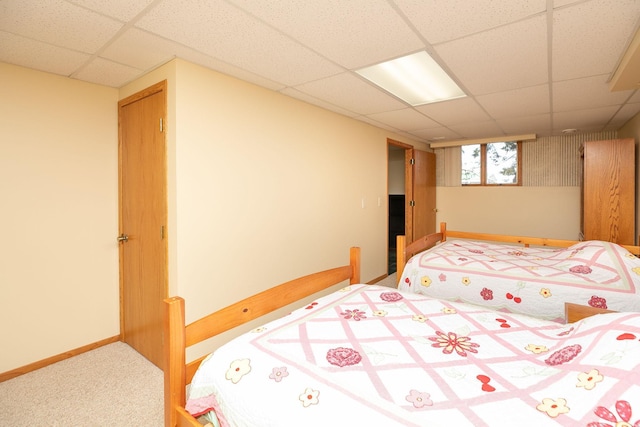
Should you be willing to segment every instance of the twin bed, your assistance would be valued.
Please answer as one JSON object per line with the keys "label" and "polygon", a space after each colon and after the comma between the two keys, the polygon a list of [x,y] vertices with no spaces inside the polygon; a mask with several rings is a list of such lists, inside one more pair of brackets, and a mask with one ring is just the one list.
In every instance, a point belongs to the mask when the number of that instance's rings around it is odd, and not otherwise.
{"label": "twin bed", "polygon": [[[287,282],[184,326],[184,301],[178,297],[166,300],[165,418],[167,426],[199,426],[206,422],[223,426],[376,425],[395,426],[432,426],[575,425],[597,427],[624,422],[640,427],[640,259],[615,245],[593,246],[594,242],[577,242],[447,231],[443,224],[440,232],[408,245],[400,243],[399,263],[409,258],[397,289],[360,284],[360,249],[351,248],[349,264]],[[290,303],[342,282],[345,287],[231,341],[205,358],[186,364],[185,348]],[[494,248],[487,240],[503,241],[503,246]],[[471,270],[458,273],[456,264]],[[640,248],[629,247],[637,256]],[[525,245],[517,247],[504,242]]]}

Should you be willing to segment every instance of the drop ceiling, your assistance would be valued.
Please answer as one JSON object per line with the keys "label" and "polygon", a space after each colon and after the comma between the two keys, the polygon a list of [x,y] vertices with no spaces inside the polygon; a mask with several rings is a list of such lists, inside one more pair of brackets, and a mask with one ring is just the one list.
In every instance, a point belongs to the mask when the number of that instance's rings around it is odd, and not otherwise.
{"label": "drop ceiling", "polygon": [[[640,111],[638,39],[634,39],[640,23],[640,0],[206,0],[0,0],[0,61],[117,88],[177,57],[420,141],[472,139],[534,133],[540,136],[560,135],[567,127],[589,132],[618,129]],[[357,69],[419,51],[429,52],[467,94],[465,98],[411,107],[353,72]]]}

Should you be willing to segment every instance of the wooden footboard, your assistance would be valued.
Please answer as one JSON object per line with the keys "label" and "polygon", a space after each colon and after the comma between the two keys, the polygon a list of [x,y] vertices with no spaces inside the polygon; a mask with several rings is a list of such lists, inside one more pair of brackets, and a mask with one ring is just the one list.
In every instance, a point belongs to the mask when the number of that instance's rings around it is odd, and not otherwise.
{"label": "wooden footboard", "polygon": [[196,427],[202,425],[185,410],[186,398],[186,388],[204,357],[186,364],[186,348],[224,332],[335,285],[347,280],[352,284],[360,283],[360,248],[352,247],[350,251],[350,264],[298,278],[267,290],[217,311],[185,326],[185,300],[179,297],[167,298],[164,303],[165,370],[164,374],[165,404],[165,426]]}
{"label": "wooden footboard", "polygon": [[[397,280],[399,282],[407,260],[414,255],[430,248],[441,242],[445,241],[449,238],[457,238],[523,245],[524,247],[537,246],[564,247],[568,247],[580,242],[577,240],[571,240],[544,238],[525,236],[517,236],[459,231],[447,230],[445,222],[440,222],[440,232],[427,235],[407,244],[405,237],[401,235],[397,236]],[[635,255],[640,257],[640,246],[620,245]]]}
{"label": "wooden footboard", "polygon": [[572,323],[580,320],[587,317],[597,314],[610,313],[615,312],[610,310],[577,304],[571,303],[565,303],[565,315],[566,323]]}

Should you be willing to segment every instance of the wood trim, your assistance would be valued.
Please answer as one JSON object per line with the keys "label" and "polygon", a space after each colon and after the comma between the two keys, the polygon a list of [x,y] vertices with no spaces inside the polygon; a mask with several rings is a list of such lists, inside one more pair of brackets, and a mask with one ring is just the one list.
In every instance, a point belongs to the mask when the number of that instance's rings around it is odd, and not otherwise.
{"label": "wood trim", "polygon": [[596,314],[611,313],[615,312],[615,311],[588,306],[565,302],[565,318],[567,323],[573,323],[582,319]]}
{"label": "wood trim", "polygon": [[164,299],[164,315],[163,330],[165,339],[164,354],[164,374],[165,426],[202,427],[184,408],[186,401],[186,388],[204,357],[186,364],[186,348],[311,295],[347,280],[352,284],[360,283],[360,247],[351,247],[349,264],[300,277],[264,291],[221,309],[185,326],[185,301],[180,296]]}
{"label": "wood trim", "polygon": [[73,357],[78,355],[98,348],[106,345],[120,341],[120,336],[118,335],[102,340],[47,358],[41,360],[10,371],[5,372],[0,374],[0,383],[8,380],[53,364]]}
{"label": "wood trim", "polygon": [[167,85],[167,80],[165,79],[144,89],[133,94],[123,99],[118,102],[118,107],[120,108],[124,106],[132,103],[144,98],[155,94],[159,92],[166,91]]}
{"label": "wood trim", "polygon": [[[417,239],[408,244],[405,236],[397,235],[397,278],[399,282],[406,263],[411,256],[435,246],[437,243],[446,241],[449,238],[459,238],[473,240],[478,240],[502,243],[518,244],[525,247],[536,246],[555,247],[562,248],[571,246],[581,242],[577,240],[554,239],[525,236],[517,236],[447,230],[445,222],[440,222],[440,232],[427,235]],[[640,246],[620,245],[631,253],[640,257]]]}
{"label": "wood trim", "polygon": [[352,266],[344,266],[306,276],[300,279],[296,279],[266,290],[215,312],[196,321],[186,326],[186,346],[188,347],[241,325],[271,312],[281,307],[324,289],[329,285],[349,279],[352,275]]}
{"label": "wood trim", "polygon": [[437,244],[446,240],[446,236],[443,232],[441,222],[441,232],[437,233],[431,233],[416,240],[407,245],[405,236],[397,235],[397,256],[396,260],[397,268],[397,282],[399,282],[407,260],[418,253],[431,248]]}
{"label": "wood trim", "polygon": [[[168,83],[165,79],[118,101],[118,235],[125,233],[124,202],[123,198],[125,186],[123,170],[123,147],[124,141],[122,123],[122,109],[131,104],[154,95],[159,94],[163,97],[160,117],[163,121],[163,129],[161,130],[163,147],[162,164],[163,183],[161,188],[156,189],[160,194],[159,198],[165,202],[160,213],[155,207],[156,216],[162,215],[162,220],[164,224],[164,234],[162,252],[163,262],[156,262],[157,271],[164,276],[160,284],[163,299],[169,295],[169,243],[168,239],[169,227],[168,221],[167,178],[168,173],[167,166],[167,109]],[[127,336],[127,326],[125,322],[125,312],[128,302],[126,295],[124,243],[118,243],[119,292],[119,308],[120,340],[127,343],[155,364],[162,368],[159,363],[163,358],[161,343],[162,338],[155,328],[158,337],[152,351],[145,348],[135,348],[139,346]],[[157,261],[157,254],[154,254],[153,260]],[[149,335],[148,330],[142,333]],[[158,324],[154,320],[151,324]],[[163,301],[158,301],[159,305]],[[157,311],[153,313],[157,315]]]}
{"label": "wood trim", "polygon": [[366,283],[369,284],[375,284],[390,276],[388,274],[384,274],[382,275],[377,277]]}

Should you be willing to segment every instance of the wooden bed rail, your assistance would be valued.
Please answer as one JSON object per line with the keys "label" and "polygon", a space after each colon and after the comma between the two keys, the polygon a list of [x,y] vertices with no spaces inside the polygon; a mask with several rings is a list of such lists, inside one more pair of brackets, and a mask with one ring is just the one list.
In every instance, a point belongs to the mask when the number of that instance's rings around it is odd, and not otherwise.
{"label": "wooden bed rail", "polygon": [[[440,222],[440,232],[427,235],[420,238],[408,244],[406,242],[405,236],[401,235],[397,236],[397,281],[399,282],[407,260],[414,255],[430,248],[441,242],[445,241],[449,238],[458,238],[505,243],[518,244],[528,247],[532,246],[568,247],[581,241],[575,240],[555,239],[524,236],[517,236],[447,230],[445,222]],[[640,246],[620,245],[636,256],[640,256]]]}
{"label": "wooden bed rail", "polygon": [[361,260],[359,247],[351,247],[349,265],[334,268],[304,276],[284,283],[221,309],[185,326],[185,300],[180,297],[172,297],[164,300],[165,369],[164,373],[165,427],[202,427],[184,408],[186,403],[186,385],[190,383],[204,356],[186,364],[186,348],[300,300],[311,295],[347,280],[352,284],[360,283]]}

